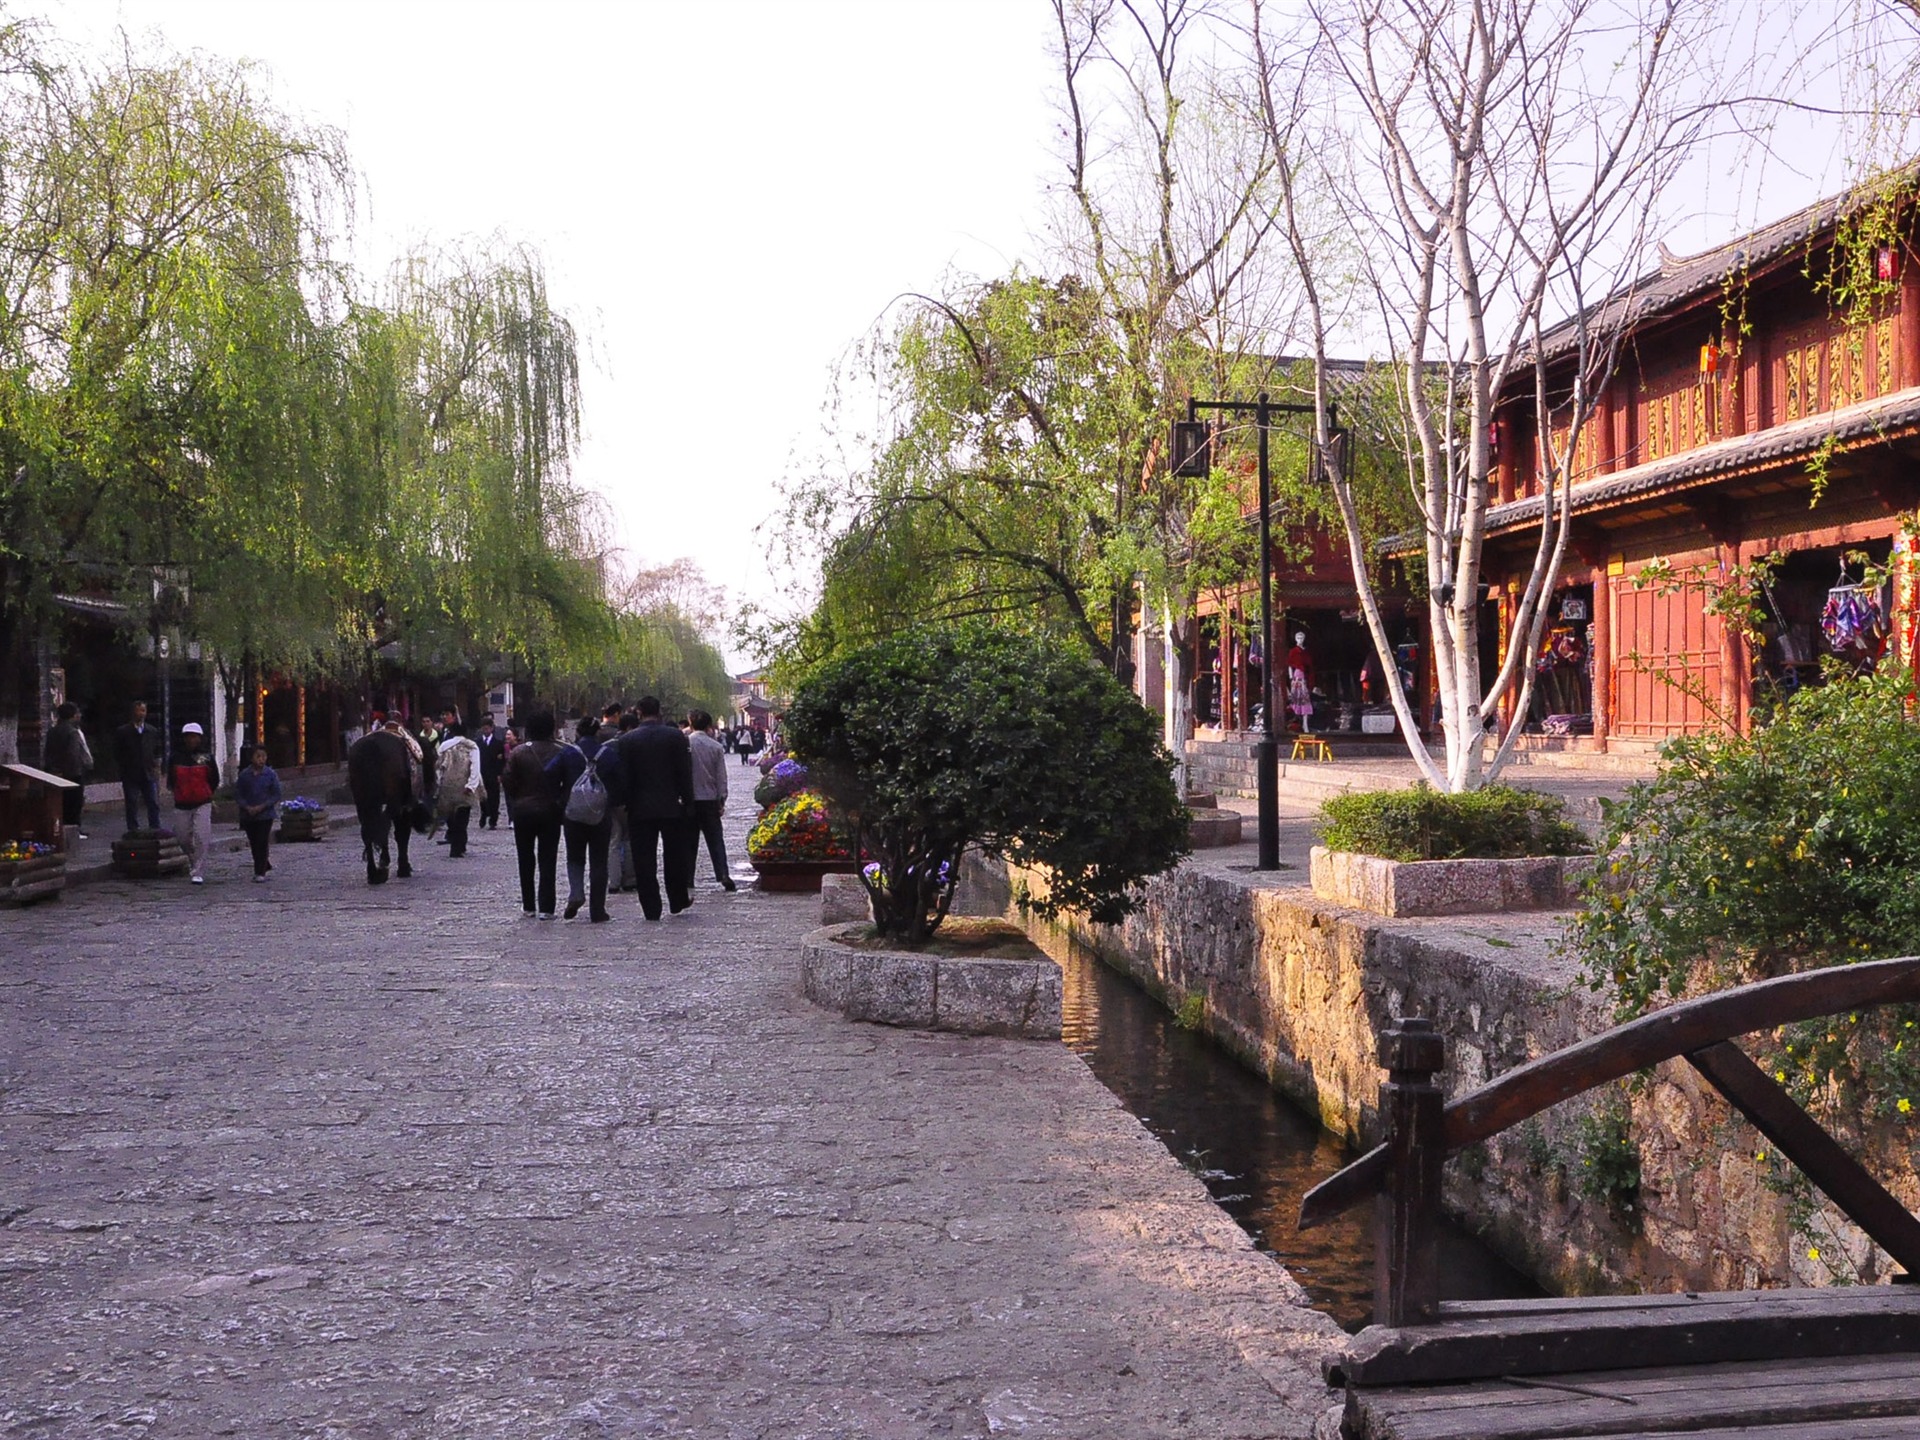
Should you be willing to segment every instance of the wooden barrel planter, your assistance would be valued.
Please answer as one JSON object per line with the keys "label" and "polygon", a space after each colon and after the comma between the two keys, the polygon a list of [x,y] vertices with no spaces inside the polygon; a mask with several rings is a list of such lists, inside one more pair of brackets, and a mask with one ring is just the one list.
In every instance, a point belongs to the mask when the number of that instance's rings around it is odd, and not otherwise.
{"label": "wooden barrel planter", "polygon": [[819,893],[824,876],[831,874],[857,874],[860,866],[854,861],[827,861],[773,860],[752,860],[757,876],[755,884],[761,891],[783,893]]}
{"label": "wooden barrel planter", "polygon": [[329,818],[326,811],[297,810],[282,812],[276,839],[282,843],[314,842],[324,839],[329,830]]}
{"label": "wooden barrel planter", "polygon": [[67,885],[65,856],[56,853],[17,860],[0,861],[0,905],[21,905],[37,900],[57,896]]}
{"label": "wooden barrel planter", "polygon": [[112,844],[112,870],[122,877],[145,879],[187,872],[191,863],[178,838],[169,832],[143,830],[128,832]]}

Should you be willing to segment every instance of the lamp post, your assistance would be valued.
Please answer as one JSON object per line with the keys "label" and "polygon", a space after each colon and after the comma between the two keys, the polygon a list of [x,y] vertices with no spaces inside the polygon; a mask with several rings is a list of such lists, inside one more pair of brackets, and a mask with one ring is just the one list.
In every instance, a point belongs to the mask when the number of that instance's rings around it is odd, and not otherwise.
{"label": "lamp post", "polygon": [[[1261,609],[1261,680],[1262,730],[1255,746],[1257,789],[1258,871],[1279,870],[1278,799],[1278,759],[1274,723],[1274,666],[1270,479],[1268,433],[1274,415],[1314,415],[1315,406],[1272,402],[1263,390],[1253,402],[1204,401],[1189,398],[1187,422],[1176,422],[1172,450],[1173,474],[1203,479],[1211,470],[1211,448],[1205,425],[1197,419],[1200,410],[1253,415],[1257,433],[1257,466]],[[1328,405],[1329,423],[1337,428],[1337,407]]]}

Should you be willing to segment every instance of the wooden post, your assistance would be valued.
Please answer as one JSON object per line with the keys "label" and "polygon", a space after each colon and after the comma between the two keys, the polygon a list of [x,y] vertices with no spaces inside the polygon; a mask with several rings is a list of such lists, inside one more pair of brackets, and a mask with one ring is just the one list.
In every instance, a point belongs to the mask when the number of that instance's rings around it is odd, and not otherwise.
{"label": "wooden post", "polygon": [[1920,258],[1909,251],[1901,256],[1902,269],[1898,320],[1899,372],[1895,382],[1898,387],[1905,388],[1920,385]]}
{"label": "wooden post", "polygon": [[1612,656],[1611,613],[1611,583],[1606,564],[1597,565],[1594,572],[1591,635],[1593,737],[1597,753],[1607,753],[1611,703]]}
{"label": "wooden post", "polygon": [[304,769],[307,762],[307,691],[303,682],[296,685],[296,764]]}
{"label": "wooden post", "polygon": [[1444,1039],[1425,1017],[1398,1017],[1380,1037],[1379,1059],[1390,1074],[1381,1089],[1380,1108],[1387,1150],[1388,1182],[1377,1203],[1374,1323],[1394,1327],[1431,1322],[1438,1314],[1437,1230],[1441,1212],[1442,1167],[1445,1157],[1444,1097],[1434,1077],[1445,1065]]}

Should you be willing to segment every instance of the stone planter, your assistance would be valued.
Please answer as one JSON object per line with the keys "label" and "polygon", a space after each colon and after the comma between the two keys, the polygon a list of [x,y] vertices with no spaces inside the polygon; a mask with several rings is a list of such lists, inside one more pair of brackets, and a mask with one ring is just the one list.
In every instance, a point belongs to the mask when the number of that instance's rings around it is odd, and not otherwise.
{"label": "stone planter", "polygon": [[1216,848],[1240,844],[1244,835],[1244,817],[1236,812],[1196,803],[1190,805],[1190,841],[1194,849]]}
{"label": "stone planter", "polygon": [[314,842],[323,839],[329,831],[329,819],[326,811],[291,811],[282,813],[276,839],[282,843]]}
{"label": "stone planter", "polygon": [[839,939],[864,927],[853,924],[819,928],[802,941],[803,992],[816,1004],[854,1020],[975,1035],[999,1035],[1033,1039],[1059,1039],[1062,1025],[1062,978],[1059,966],[1049,959],[1015,960],[947,957],[930,953],[855,948]]}
{"label": "stone planter", "polygon": [[1310,879],[1315,896],[1332,904],[1390,917],[1436,916],[1570,908],[1577,902],[1579,889],[1593,867],[1592,856],[1544,857],[1505,860],[1454,860],[1399,862],[1317,846],[1311,852]]}
{"label": "stone planter", "polygon": [[65,857],[56,853],[17,861],[0,861],[0,905],[17,905],[55,896],[67,885]]}
{"label": "stone planter", "polygon": [[824,876],[820,885],[821,903],[820,925],[826,926],[854,922],[871,922],[872,906],[867,890],[856,873],[841,873]]}
{"label": "stone planter", "polygon": [[819,893],[824,876],[857,873],[858,865],[853,861],[801,861],[751,860],[756,873],[756,888],[768,892],[795,893]]}
{"label": "stone planter", "polygon": [[190,861],[177,837],[168,832],[132,831],[112,843],[112,869],[116,874],[129,878],[156,878],[166,875],[186,872],[190,866]]}

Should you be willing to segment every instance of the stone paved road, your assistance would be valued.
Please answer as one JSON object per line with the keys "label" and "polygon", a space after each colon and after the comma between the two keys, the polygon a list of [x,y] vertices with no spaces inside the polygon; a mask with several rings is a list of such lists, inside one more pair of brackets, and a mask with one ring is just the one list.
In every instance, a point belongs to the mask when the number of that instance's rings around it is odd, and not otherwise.
{"label": "stone paved road", "polygon": [[705,890],[689,915],[647,926],[631,896],[616,896],[615,924],[539,923],[520,917],[504,829],[459,863],[429,845],[416,880],[369,890],[347,842],[280,849],[273,883],[250,885],[241,855],[216,855],[209,885],[102,883],[0,919],[0,1435],[42,1437],[538,1437],[1305,1436],[1328,1405],[1316,1362],[1338,1335],[1064,1047],[857,1026],[813,1009],[797,993],[796,939],[813,923],[814,900]]}

